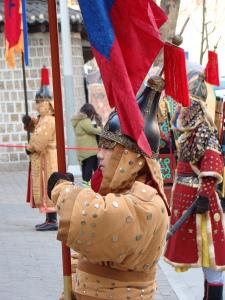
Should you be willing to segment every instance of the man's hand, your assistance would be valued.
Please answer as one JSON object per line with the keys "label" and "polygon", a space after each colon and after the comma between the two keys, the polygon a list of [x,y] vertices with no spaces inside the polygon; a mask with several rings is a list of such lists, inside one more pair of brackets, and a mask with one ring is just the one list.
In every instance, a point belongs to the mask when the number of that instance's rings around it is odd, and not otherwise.
{"label": "man's hand", "polygon": [[24,125],[24,130],[29,131],[27,132],[32,132],[34,131],[36,123],[35,125],[35,121],[36,122],[34,118],[32,118],[28,115],[25,115],[22,117],[22,121]]}
{"label": "man's hand", "polygon": [[29,155],[33,153],[27,148],[25,148],[25,151],[27,155]]}
{"label": "man's hand", "polygon": [[199,195],[197,198],[196,202],[196,206],[195,213],[199,214],[203,214],[210,210],[209,205],[209,199],[206,197]]}
{"label": "man's hand", "polygon": [[32,120],[30,116],[29,115],[25,115],[22,117],[22,121],[23,123],[26,127],[29,126]]}
{"label": "man's hand", "polygon": [[56,184],[59,180],[64,180],[72,182],[74,182],[74,177],[72,173],[66,173],[64,174],[59,172],[55,172],[53,173],[52,173],[48,180],[47,193],[49,198],[51,199],[51,193]]}

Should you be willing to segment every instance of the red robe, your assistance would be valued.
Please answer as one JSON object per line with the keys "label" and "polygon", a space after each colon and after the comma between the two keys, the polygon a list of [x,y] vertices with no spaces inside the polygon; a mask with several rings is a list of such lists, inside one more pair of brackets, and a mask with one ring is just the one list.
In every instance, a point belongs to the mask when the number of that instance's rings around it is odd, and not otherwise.
{"label": "red robe", "polygon": [[209,198],[210,210],[203,215],[197,214],[191,215],[178,231],[171,237],[167,244],[165,252],[165,260],[175,267],[202,267],[202,257],[203,253],[201,223],[202,217],[206,218],[207,238],[208,239],[210,267],[219,270],[225,270],[225,226],[224,217],[219,198],[215,190],[215,185],[221,177],[223,167],[223,163],[221,155],[218,150],[206,148],[204,155],[199,162],[193,165],[189,162],[178,161],[177,174],[173,190],[172,199],[172,208],[171,225],[173,225],[191,205],[198,195],[201,195]]}

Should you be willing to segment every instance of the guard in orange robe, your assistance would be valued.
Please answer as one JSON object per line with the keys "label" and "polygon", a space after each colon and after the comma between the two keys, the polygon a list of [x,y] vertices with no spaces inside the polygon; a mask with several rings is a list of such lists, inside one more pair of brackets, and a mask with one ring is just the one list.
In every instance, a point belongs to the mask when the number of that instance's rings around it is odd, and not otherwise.
{"label": "guard in orange robe", "polygon": [[[117,114],[113,112],[104,128],[100,140],[100,149],[98,153],[99,165],[100,170],[93,188],[82,188],[68,180],[65,174],[55,173],[49,178],[49,195],[55,204],[60,219],[58,235],[58,239],[80,254],[76,271],[74,289],[77,300],[117,299],[124,300],[153,299],[156,289],[156,266],[162,252],[168,225],[168,205],[163,190],[163,183],[159,164],[156,160],[155,156],[149,157],[142,152],[135,142],[121,132],[119,121]],[[153,136],[156,123],[152,122],[151,124],[145,123],[149,133],[148,137],[157,142],[153,145],[156,150],[159,144],[159,136]],[[141,101],[143,110],[147,108],[151,111],[150,107],[154,101],[145,92],[143,101]],[[158,110],[152,110],[155,114]],[[148,103],[149,99],[153,102]]]}
{"label": "guard in orange robe", "polygon": [[29,156],[31,166],[29,175],[30,177],[29,184],[28,202],[30,202],[31,206],[35,208],[39,208],[40,212],[46,214],[46,220],[41,224],[36,225],[35,227],[37,231],[46,231],[57,230],[58,228],[56,211],[53,203],[47,194],[47,183],[48,179],[52,173],[58,170],[57,161],[56,142],[55,127],[54,106],[52,97],[50,95],[47,84],[49,84],[49,80],[46,82],[44,75],[46,75],[46,68],[43,68],[42,73],[42,85],[35,98],[36,104],[36,109],[39,117],[33,118],[27,115],[23,117],[24,128],[31,133],[31,137],[26,148],[26,152]]}

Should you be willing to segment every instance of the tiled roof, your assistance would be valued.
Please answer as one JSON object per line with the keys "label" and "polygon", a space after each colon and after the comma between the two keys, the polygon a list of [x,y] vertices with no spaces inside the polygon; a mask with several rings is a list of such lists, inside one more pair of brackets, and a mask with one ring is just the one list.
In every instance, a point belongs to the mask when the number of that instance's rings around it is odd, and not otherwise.
{"label": "tiled roof", "polygon": [[[27,0],[27,19],[29,31],[34,27],[38,28],[39,25],[44,24],[48,24],[48,1],[46,0]],[[70,24],[71,22],[72,28],[73,28],[73,25],[81,25],[83,30],[82,21],[82,16],[79,10],[76,10],[69,8]],[[4,24],[4,0],[0,0],[0,23]],[[60,9],[58,4],[57,6],[57,15],[59,23],[60,23]],[[76,29],[72,29],[74,31],[76,31]]]}

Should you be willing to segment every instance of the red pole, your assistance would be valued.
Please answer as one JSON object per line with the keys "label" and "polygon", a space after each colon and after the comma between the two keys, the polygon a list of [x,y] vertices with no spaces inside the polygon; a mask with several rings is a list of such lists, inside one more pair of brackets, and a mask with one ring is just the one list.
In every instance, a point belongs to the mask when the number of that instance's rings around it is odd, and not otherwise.
{"label": "red pole", "polygon": [[[58,162],[58,171],[64,173],[66,172],[65,147],[63,119],[62,93],[61,88],[60,64],[59,57],[58,34],[58,30],[56,4],[56,0],[48,0],[49,29],[50,37],[51,51],[52,71],[53,83],[54,105],[56,125],[57,156]],[[64,288],[64,300],[72,300],[72,290],[71,267],[71,262],[70,249],[62,242],[62,258],[63,266]]]}

